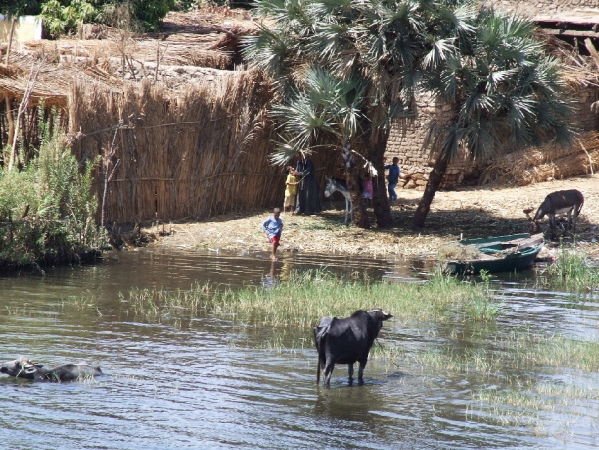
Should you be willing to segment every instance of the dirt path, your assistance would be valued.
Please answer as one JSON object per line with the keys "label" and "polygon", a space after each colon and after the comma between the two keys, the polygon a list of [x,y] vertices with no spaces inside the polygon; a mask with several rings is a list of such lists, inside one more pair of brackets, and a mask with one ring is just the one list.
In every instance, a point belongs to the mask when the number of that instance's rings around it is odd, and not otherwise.
{"label": "dirt path", "polygon": [[[384,230],[375,228],[364,230],[343,224],[343,202],[323,201],[323,214],[316,216],[294,216],[290,214],[281,215],[285,224],[280,251],[329,253],[355,255],[386,255],[398,257],[411,257],[419,255],[434,255],[442,244],[456,239],[482,237],[529,231],[527,219],[522,210],[527,207],[537,208],[548,193],[563,189],[578,189],[585,195],[585,203],[578,221],[579,246],[594,258],[599,258],[599,245],[590,243],[596,232],[591,229],[599,223],[599,175],[592,175],[529,185],[521,187],[478,187],[438,192],[423,230],[415,231],[408,227],[422,193],[414,190],[397,190],[399,199],[392,207],[395,228]],[[199,222],[172,224],[174,235],[159,238],[153,245],[189,248],[204,248],[246,251],[268,251],[268,244],[261,230],[261,223],[271,213],[265,210],[222,216]],[[156,230],[144,229],[149,233]],[[543,227],[547,224],[544,218]]]}

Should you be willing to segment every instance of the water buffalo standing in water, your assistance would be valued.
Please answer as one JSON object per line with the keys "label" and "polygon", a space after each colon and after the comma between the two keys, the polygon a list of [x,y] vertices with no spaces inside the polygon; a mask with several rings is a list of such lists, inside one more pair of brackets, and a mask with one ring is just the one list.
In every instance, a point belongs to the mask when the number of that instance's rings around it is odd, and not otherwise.
{"label": "water buffalo standing in water", "polygon": [[319,325],[314,328],[314,338],[319,360],[317,372],[317,385],[320,381],[320,374],[324,371],[324,382],[326,386],[330,386],[330,380],[335,364],[347,364],[350,386],[353,380],[353,364],[359,361],[358,381],[363,384],[363,372],[366,365],[370,349],[382,326],[382,322],[394,316],[378,308],[367,311],[359,310],[347,318],[326,317],[321,319]]}
{"label": "water buffalo standing in water", "polygon": [[33,363],[29,358],[23,357],[16,360],[2,364],[0,367],[0,373],[4,373],[11,376],[39,381],[55,381],[59,382],[66,381],[72,381],[80,379],[88,379],[103,374],[100,368],[91,366],[87,364],[67,364],[58,366],[51,369],[45,369],[42,364]]}

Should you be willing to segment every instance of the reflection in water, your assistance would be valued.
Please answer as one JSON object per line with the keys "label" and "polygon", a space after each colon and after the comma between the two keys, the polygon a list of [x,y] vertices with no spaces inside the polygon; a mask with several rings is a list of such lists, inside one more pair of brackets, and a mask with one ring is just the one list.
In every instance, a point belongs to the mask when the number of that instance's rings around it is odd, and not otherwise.
{"label": "reflection in water", "polygon": [[[149,448],[315,448],[432,449],[479,448],[594,448],[599,410],[596,394],[575,399],[575,424],[565,407],[534,412],[540,427],[502,422],[473,397],[478,391],[507,390],[507,376],[519,376],[531,383],[558,378],[562,384],[576,380],[593,392],[599,389],[599,378],[596,374],[537,372],[501,368],[496,375],[474,368],[466,374],[443,367],[430,369],[412,361],[410,355],[420,353],[445,357],[475,352],[483,361],[503,352],[496,340],[526,326],[534,332],[551,331],[577,337],[597,336],[599,314],[595,300],[576,301],[563,294],[533,291],[520,280],[504,282],[501,300],[505,306],[497,325],[453,323],[432,324],[387,322],[379,337],[382,345],[397,344],[405,352],[389,367],[382,359],[369,358],[364,385],[348,386],[346,365],[341,365],[333,375],[330,389],[316,386],[316,356],[309,330],[253,327],[203,312],[197,317],[162,317],[151,324],[130,316],[119,295],[134,287],[147,288],[188,289],[193,282],[209,282],[237,287],[249,284],[268,287],[290,277],[291,271],[324,268],[345,277],[365,272],[370,279],[414,280],[413,269],[426,270],[426,266],[382,259],[365,260],[344,257],[284,254],[273,263],[266,254],[221,254],[153,249],[117,254],[101,265],[48,270],[46,277],[36,275],[0,277],[0,361],[8,361],[24,354],[48,365],[85,361],[100,366],[107,375],[92,382],[52,384],[38,383],[0,376],[0,430],[5,442],[26,442],[22,448],[144,449]],[[264,343],[280,332],[283,350],[273,350]],[[573,423],[563,436],[555,436],[560,423]]]}
{"label": "reflection in water", "polygon": [[270,288],[275,285],[277,281],[276,274],[276,261],[272,260],[269,273],[264,277],[263,285],[266,289]]}

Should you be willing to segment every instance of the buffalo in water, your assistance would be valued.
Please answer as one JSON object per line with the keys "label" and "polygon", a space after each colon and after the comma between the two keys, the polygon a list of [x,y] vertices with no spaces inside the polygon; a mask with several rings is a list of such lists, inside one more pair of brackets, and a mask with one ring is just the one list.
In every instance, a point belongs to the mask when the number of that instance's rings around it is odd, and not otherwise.
{"label": "buffalo in water", "polygon": [[28,358],[22,357],[16,360],[2,364],[0,367],[0,372],[11,376],[39,381],[52,381],[59,382],[89,379],[103,374],[100,368],[81,363],[82,364],[67,364],[58,366],[51,369],[44,368],[42,364],[34,363]]}
{"label": "buffalo in water", "polygon": [[321,319],[319,325],[314,328],[314,338],[319,360],[317,372],[317,385],[320,381],[320,374],[324,371],[324,382],[326,386],[330,386],[330,380],[335,364],[348,364],[349,385],[353,383],[353,363],[359,362],[358,380],[361,385],[363,381],[363,372],[367,362],[370,349],[382,326],[382,322],[394,316],[377,308],[368,311],[358,310],[347,318],[326,317]]}

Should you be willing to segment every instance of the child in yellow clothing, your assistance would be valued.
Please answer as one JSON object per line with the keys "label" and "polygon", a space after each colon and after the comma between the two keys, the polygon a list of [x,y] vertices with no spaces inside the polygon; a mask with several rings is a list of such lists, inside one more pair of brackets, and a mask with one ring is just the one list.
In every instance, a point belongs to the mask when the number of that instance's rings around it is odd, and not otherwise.
{"label": "child in yellow clothing", "polygon": [[295,212],[296,199],[297,195],[298,177],[292,175],[293,169],[290,165],[287,170],[288,173],[286,181],[285,197],[284,204],[284,208],[283,212],[287,212],[287,209],[289,206],[289,210],[294,216]]}

